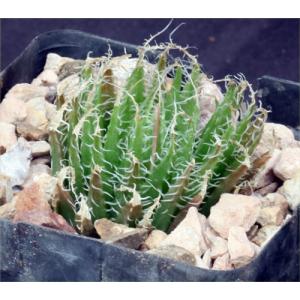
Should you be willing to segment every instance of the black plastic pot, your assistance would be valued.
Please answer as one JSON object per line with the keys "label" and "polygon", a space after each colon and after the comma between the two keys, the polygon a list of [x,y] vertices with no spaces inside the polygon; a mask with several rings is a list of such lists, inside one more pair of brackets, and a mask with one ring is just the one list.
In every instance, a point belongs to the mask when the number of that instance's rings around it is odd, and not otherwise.
{"label": "black plastic pot", "polygon": [[[260,253],[258,257],[245,267],[229,271],[218,271],[201,269],[170,260],[104,243],[100,240],[68,234],[54,230],[23,223],[14,224],[6,220],[0,220],[0,281],[300,281],[300,247],[299,243],[300,219],[300,207],[298,207],[291,219],[287,222]],[[1,73],[2,97],[14,84],[22,82],[29,82],[42,71],[48,52],[55,52],[62,55],[77,58],[85,58],[88,52],[92,51],[95,56],[107,53],[109,43],[115,55],[123,53],[125,46],[128,53],[136,53],[135,46],[113,41],[77,31],[65,30],[46,33],[36,37],[18,58]],[[269,77],[262,77],[259,81],[259,85],[262,92],[262,101],[273,108],[273,119],[282,123],[295,127],[299,126],[299,84],[294,83]],[[283,107],[280,106],[284,99],[289,99]],[[282,114],[288,104],[287,114]]]}

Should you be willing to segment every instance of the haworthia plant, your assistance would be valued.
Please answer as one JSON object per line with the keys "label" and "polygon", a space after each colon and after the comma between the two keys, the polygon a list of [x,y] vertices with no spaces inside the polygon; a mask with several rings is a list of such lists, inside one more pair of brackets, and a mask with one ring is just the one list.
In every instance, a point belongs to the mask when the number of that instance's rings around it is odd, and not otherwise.
{"label": "haworthia plant", "polygon": [[[88,208],[88,214],[92,222],[101,218],[108,218],[114,221],[132,226],[149,226],[166,231],[178,213],[187,206],[192,205],[198,206],[200,212],[209,215],[210,207],[217,202],[221,193],[231,191],[250,166],[250,157],[260,139],[266,116],[265,110],[256,105],[250,85],[242,78],[226,80],[226,89],[223,101],[217,103],[216,110],[204,128],[200,129],[201,101],[199,101],[199,85],[206,76],[202,72],[197,61],[191,56],[183,63],[178,59],[170,63],[168,57],[171,46],[167,46],[157,57],[157,65],[151,65],[151,72],[146,71],[150,64],[145,59],[145,49],[139,53],[135,68],[130,73],[125,84],[117,86],[113,69],[113,58],[88,59],[79,76],[78,90],[71,99],[62,93],[57,100],[58,116],[52,123],[50,136],[53,174],[62,177],[62,192],[56,208],[70,223],[76,226],[77,215],[83,202]],[[250,90],[250,101],[246,101],[244,95],[246,89]],[[70,171],[65,177],[67,167]]]}

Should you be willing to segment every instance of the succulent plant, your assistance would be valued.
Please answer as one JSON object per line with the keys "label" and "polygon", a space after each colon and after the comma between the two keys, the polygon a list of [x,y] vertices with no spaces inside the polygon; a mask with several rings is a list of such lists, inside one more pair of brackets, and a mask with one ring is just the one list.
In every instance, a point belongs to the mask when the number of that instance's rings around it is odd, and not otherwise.
{"label": "succulent plant", "polygon": [[[51,126],[50,137],[53,173],[59,177],[61,182],[60,197],[54,207],[72,224],[83,230],[83,221],[91,222],[101,218],[108,218],[116,222],[133,226],[150,226],[166,231],[178,213],[190,205],[198,206],[201,212],[207,215],[222,193],[231,191],[249,168],[251,164],[250,157],[260,139],[267,112],[256,104],[254,94],[251,87],[243,77],[225,79],[226,90],[223,101],[216,103],[216,109],[204,128],[199,127],[201,108],[199,97],[199,88],[202,80],[208,80],[196,59],[184,49],[175,45],[168,44],[156,47],[156,65],[150,65],[145,58],[152,47],[141,47],[133,69],[126,80],[126,84],[117,84],[113,66],[118,62],[118,58],[113,58],[109,55],[101,58],[88,58],[78,77],[78,82],[70,87],[73,93],[61,92],[56,101],[58,112]],[[181,52],[183,59],[169,59],[172,49]],[[248,95],[250,100],[246,102],[245,95]]]}

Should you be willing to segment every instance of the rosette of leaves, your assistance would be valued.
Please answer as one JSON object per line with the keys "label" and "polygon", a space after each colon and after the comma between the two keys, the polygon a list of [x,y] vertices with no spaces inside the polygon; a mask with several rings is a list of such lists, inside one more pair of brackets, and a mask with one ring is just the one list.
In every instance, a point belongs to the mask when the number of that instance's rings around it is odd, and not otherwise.
{"label": "rosette of leaves", "polygon": [[[78,228],[82,228],[83,216],[92,222],[102,217],[131,226],[149,226],[166,231],[174,219],[182,210],[191,205],[198,206],[199,211],[207,215],[222,193],[231,191],[251,165],[250,157],[260,139],[267,112],[256,104],[250,85],[243,78],[226,80],[226,88],[223,101],[217,104],[216,110],[204,128],[199,129],[199,122],[201,107],[199,100],[199,86],[204,75],[197,60],[180,47],[167,45],[160,50],[150,77],[145,71],[148,63],[145,58],[146,48],[141,48],[134,68],[123,86],[116,86],[112,64],[113,58],[107,57],[87,60],[79,75],[77,90],[70,99],[63,93],[58,96],[56,103],[58,111],[57,116],[52,125],[50,136],[53,173],[61,179],[61,193],[55,207],[69,222]],[[173,48],[182,51],[186,59],[183,64],[181,59],[169,61],[169,53]],[[245,96],[247,89],[250,100],[246,101]]]}

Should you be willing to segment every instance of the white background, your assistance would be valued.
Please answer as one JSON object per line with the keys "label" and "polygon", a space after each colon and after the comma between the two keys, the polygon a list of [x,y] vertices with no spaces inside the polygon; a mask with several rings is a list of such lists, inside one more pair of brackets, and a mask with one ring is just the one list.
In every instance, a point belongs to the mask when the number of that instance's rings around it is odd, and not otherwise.
{"label": "white background", "polygon": [[[38,0],[2,0],[0,6],[0,18],[105,18],[109,17],[118,18],[173,18],[177,17],[184,18],[299,18],[300,12],[300,5],[298,0],[286,0],[282,1],[262,0],[222,0],[218,1],[214,0],[201,1],[197,0],[149,0],[145,1],[139,0],[100,0],[96,1],[88,0],[81,1],[71,0],[52,0],[48,1]],[[86,300],[102,299],[107,300],[123,300],[127,299],[136,300],[215,300],[234,299],[243,300],[277,300],[300,299],[300,283],[294,283],[125,283],[0,283],[0,300],[29,299],[50,300],[73,300],[77,299]]]}

